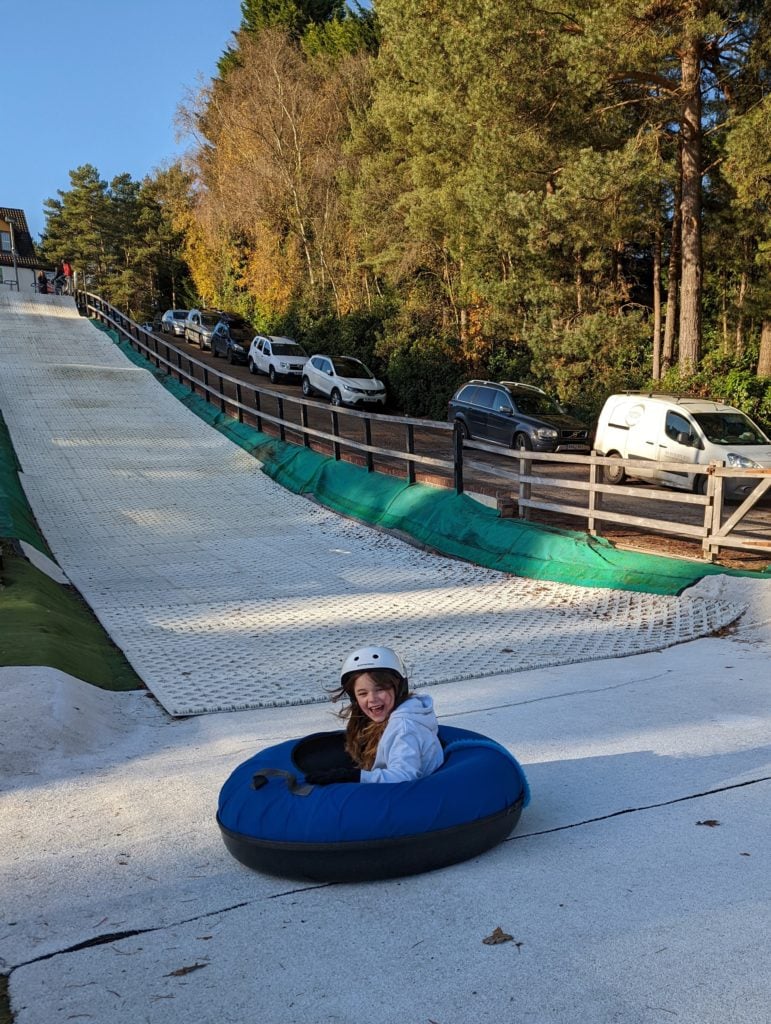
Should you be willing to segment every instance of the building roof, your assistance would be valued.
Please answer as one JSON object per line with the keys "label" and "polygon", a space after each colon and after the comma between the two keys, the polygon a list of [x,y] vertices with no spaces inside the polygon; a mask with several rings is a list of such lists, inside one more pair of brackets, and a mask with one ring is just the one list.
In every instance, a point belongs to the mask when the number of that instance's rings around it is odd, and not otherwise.
{"label": "building roof", "polygon": [[[36,254],[24,211],[17,209],[0,207],[0,221],[13,222],[15,243],[17,252],[16,261],[17,266],[21,267],[36,268],[42,265]],[[13,266],[14,262],[12,253],[0,250],[0,266]]]}

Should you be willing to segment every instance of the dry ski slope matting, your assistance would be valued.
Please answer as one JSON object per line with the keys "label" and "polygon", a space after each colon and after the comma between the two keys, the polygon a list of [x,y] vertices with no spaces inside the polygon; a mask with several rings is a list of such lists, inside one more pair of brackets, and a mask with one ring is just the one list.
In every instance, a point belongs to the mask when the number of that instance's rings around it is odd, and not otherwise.
{"label": "dry ski slope matting", "polygon": [[0,401],[23,471],[22,482],[44,533],[60,564],[157,698],[172,716],[326,700],[344,655],[357,644],[394,644],[404,653],[416,686],[656,650],[706,634],[734,620],[744,608],[714,592],[691,591],[675,597],[583,588],[518,578],[425,553],[391,537],[339,517],[283,489],[262,474],[255,460],[189,412],[146,372],[129,363],[108,337],[77,315],[71,299],[1,295],[0,300]]}

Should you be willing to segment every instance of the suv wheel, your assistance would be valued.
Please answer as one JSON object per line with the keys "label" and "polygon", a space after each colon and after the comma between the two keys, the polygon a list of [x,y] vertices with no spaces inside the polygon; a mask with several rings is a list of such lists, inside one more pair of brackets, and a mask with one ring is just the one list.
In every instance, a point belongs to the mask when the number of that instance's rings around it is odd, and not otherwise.
{"label": "suv wheel", "polygon": [[532,451],[532,443],[527,435],[519,431],[515,436],[513,442],[513,449],[520,451]]}
{"label": "suv wheel", "polygon": [[272,364],[269,368],[269,379],[272,384],[277,384],[277,375],[275,369]]}
{"label": "suv wheel", "polygon": [[334,406],[339,407],[343,405],[341,394],[337,388],[333,388],[330,397],[331,404]]}
{"label": "suv wheel", "polygon": [[253,359],[249,356],[248,363],[248,367],[250,374],[255,375],[257,372],[257,368],[255,363]]}
{"label": "suv wheel", "polygon": [[303,376],[302,381],[302,392],[304,396],[308,398],[312,396],[314,393],[313,389],[307,376]]}
{"label": "suv wheel", "polygon": [[465,422],[460,419],[456,420],[454,425],[458,430],[463,440],[471,439],[471,436],[469,430]]}

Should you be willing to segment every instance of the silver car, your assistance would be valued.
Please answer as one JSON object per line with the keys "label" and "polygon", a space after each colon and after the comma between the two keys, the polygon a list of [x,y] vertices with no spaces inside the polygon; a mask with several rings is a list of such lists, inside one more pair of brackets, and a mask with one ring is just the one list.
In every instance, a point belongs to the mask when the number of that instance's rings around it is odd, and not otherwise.
{"label": "silver car", "polygon": [[189,311],[185,321],[184,336],[187,341],[198,346],[202,349],[211,349],[211,341],[214,330],[222,318],[222,312],[214,310],[202,310],[194,309]]}
{"label": "silver car", "polygon": [[184,336],[185,330],[185,324],[188,314],[188,310],[184,309],[168,309],[162,316],[160,322],[160,328],[162,332],[167,334],[171,333],[177,336]]}
{"label": "silver car", "polygon": [[386,405],[386,388],[361,361],[352,357],[342,357],[313,354],[304,367],[302,383],[303,394],[308,398],[316,393],[329,397],[332,404],[338,406],[345,405],[352,406],[370,404]]}

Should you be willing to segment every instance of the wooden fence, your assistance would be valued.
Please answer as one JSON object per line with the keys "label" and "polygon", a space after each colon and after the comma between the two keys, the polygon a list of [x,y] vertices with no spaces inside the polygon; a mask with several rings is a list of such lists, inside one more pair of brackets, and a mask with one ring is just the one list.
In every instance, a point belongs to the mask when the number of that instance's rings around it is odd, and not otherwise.
{"label": "wooden fence", "polygon": [[[150,333],[96,295],[80,292],[75,296],[81,314],[90,315],[116,330],[151,361],[235,418],[253,421],[259,430],[268,422],[284,441],[289,433],[309,448],[312,440],[329,445],[334,458],[340,460],[343,449],[360,453],[369,472],[373,470],[375,456],[404,462],[407,482],[415,483],[417,468],[451,474],[454,488],[462,493],[469,471],[501,482],[497,492],[500,513],[529,519],[536,510],[584,520],[589,534],[599,534],[601,523],[621,524],[699,542],[704,559],[714,560],[722,547],[757,552],[771,551],[771,530],[766,523],[739,534],[738,528],[771,488],[771,469],[735,469],[716,462],[704,468],[707,475],[706,493],[700,494],[653,487],[639,488],[603,483],[602,467],[619,462],[593,453],[587,456],[510,451],[497,445],[464,438],[451,424],[333,407],[305,398],[283,395],[219,371]],[[679,512],[703,510],[694,523],[677,518],[639,515],[607,507],[611,499],[627,498],[655,508],[676,506]],[[451,459],[415,453],[415,428],[429,428],[452,443]],[[739,477],[759,480],[751,493],[730,514],[725,503],[726,479]],[[404,428],[403,448],[388,448],[372,444],[372,424],[380,422]],[[535,464],[578,468],[585,478],[544,476]],[[340,418],[362,421],[363,443],[341,433]],[[309,426],[308,408],[323,409],[330,415],[330,430]],[[650,462],[625,460],[624,468],[628,476],[651,470]],[[498,465],[469,458],[467,452],[481,452],[499,457]],[[683,463],[657,463],[658,470],[683,473]],[[299,409],[299,418],[291,419],[285,415],[285,405]],[[273,401],[277,414],[265,412],[263,399]],[[556,500],[545,493],[558,491]],[[234,394],[226,394],[226,383]]]}

